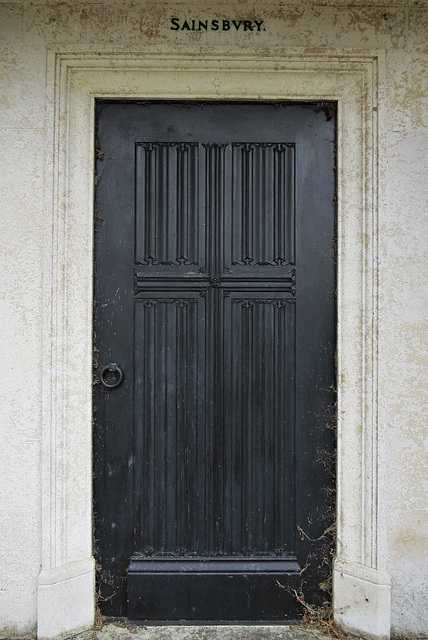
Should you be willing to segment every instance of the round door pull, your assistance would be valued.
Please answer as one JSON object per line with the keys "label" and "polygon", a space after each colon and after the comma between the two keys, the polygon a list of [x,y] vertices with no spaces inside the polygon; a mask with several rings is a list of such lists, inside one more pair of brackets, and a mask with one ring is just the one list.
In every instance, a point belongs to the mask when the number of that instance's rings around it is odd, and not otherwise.
{"label": "round door pull", "polygon": [[113,388],[118,387],[121,383],[123,379],[123,373],[120,367],[115,363],[110,363],[109,365],[105,366],[102,370],[100,374],[100,380],[103,385],[107,388]]}

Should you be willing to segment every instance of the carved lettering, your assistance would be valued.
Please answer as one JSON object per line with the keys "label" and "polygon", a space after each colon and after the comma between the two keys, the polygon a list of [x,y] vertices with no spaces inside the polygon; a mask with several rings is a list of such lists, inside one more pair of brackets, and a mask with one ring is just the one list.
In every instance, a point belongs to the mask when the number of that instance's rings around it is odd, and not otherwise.
{"label": "carved lettering", "polygon": [[262,20],[235,20],[225,19],[221,20],[215,19],[210,20],[208,19],[203,20],[197,19],[186,19],[182,20],[174,16],[170,21],[170,30],[177,31],[219,31],[217,32],[224,31],[242,31],[260,32],[267,30],[263,27],[264,21]]}

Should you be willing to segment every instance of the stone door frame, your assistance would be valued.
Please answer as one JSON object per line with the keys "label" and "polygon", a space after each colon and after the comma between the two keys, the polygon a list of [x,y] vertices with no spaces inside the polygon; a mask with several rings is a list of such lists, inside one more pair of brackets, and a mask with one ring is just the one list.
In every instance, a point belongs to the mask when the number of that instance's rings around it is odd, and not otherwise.
{"label": "stone door frame", "polygon": [[94,119],[95,98],[136,99],[338,101],[337,195],[338,199],[337,245],[337,551],[333,574],[335,618],[349,628],[379,636],[390,636],[390,581],[384,568],[382,504],[378,501],[380,468],[377,399],[377,258],[378,149],[383,63],[383,52],[336,51],[306,54],[303,50],[284,50],[274,55],[226,55],[213,49],[206,55],[183,48],[178,55],[160,48],[135,51],[83,50],[72,47],[49,51],[47,83],[44,248],[43,419],[42,446],[42,564],[38,589],[38,636],[45,639],[92,626],[94,614],[94,564],[92,553],[92,319]]}

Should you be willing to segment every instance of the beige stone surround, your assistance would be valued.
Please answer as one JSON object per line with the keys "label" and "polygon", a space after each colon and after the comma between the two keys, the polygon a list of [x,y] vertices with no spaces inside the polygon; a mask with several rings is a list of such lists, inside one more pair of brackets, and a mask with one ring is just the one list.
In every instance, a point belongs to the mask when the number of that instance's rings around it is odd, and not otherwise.
{"label": "beige stone surround", "polygon": [[379,127],[382,120],[379,95],[383,70],[383,52],[325,51],[308,53],[298,49],[276,50],[273,57],[256,51],[230,56],[212,47],[207,55],[182,48],[178,56],[160,48],[112,50],[87,47],[82,49],[62,47],[49,52],[47,85],[44,247],[44,297],[42,455],[42,566],[38,589],[38,637],[49,638],[91,625],[94,612],[94,566],[92,556],[91,448],[93,177],[94,100],[98,97],[133,99],[230,99],[315,101],[334,100],[338,101],[338,291],[337,306],[338,384],[337,557],[334,570],[334,603],[336,619],[349,628],[389,638],[390,624],[390,584],[385,568],[384,540],[378,517],[377,301],[377,162]]}

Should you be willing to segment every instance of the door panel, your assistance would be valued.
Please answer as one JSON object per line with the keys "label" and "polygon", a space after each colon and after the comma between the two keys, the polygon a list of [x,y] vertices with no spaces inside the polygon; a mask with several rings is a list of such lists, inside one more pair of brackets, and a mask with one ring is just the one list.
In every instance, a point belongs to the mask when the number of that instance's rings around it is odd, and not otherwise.
{"label": "door panel", "polygon": [[[201,199],[204,194],[199,191],[199,158],[200,148],[197,143],[141,143],[136,145],[136,260],[142,268],[156,266],[166,275],[174,272],[173,267],[186,267],[186,276],[189,267],[199,267],[191,271],[197,272],[205,266],[205,235],[200,236],[204,230],[204,203]],[[171,267],[167,271],[161,268]]]}
{"label": "door panel", "polygon": [[105,613],[147,619],[282,619],[296,616],[296,603],[289,591],[302,583],[313,600],[322,597],[319,585],[329,571],[320,557],[324,531],[332,522],[332,434],[334,326],[334,124],[319,108],[307,105],[205,104],[147,104],[103,102],[97,106],[98,147],[96,209],[95,341],[101,370],[110,362],[118,362],[125,373],[122,384],[115,389],[94,385],[95,530],[97,555],[101,569],[99,579]]}
{"label": "door panel", "polygon": [[135,355],[135,456],[144,463],[137,465],[135,476],[135,491],[138,501],[135,506],[136,548],[148,555],[191,549],[202,554],[205,550],[204,539],[205,524],[205,496],[197,490],[204,485],[205,468],[209,463],[204,430],[198,427],[206,424],[206,398],[205,359],[198,346],[206,342],[206,299],[186,291],[177,296],[177,292],[162,292],[162,299],[145,296],[136,298],[135,319],[136,350]]}
{"label": "door panel", "polygon": [[[253,556],[272,555],[281,556],[293,551],[295,530],[293,501],[294,469],[293,405],[294,401],[294,328],[295,308],[292,300],[276,293],[248,292],[230,292],[223,299],[224,319],[222,325],[224,351],[223,374],[224,404],[223,419],[225,440],[223,465],[225,487],[222,510],[225,515],[228,546],[226,550],[230,554],[240,552]],[[284,399],[280,404],[278,398]]]}
{"label": "door panel", "polygon": [[231,170],[232,190],[231,213],[227,209],[224,218],[225,240],[224,268],[240,273],[239,267],[251,268],[257,266],[281,266],[294,263],[294,174],[295,160],[294,145],[265,143],[252,144],[233,143],[232,148]]}

